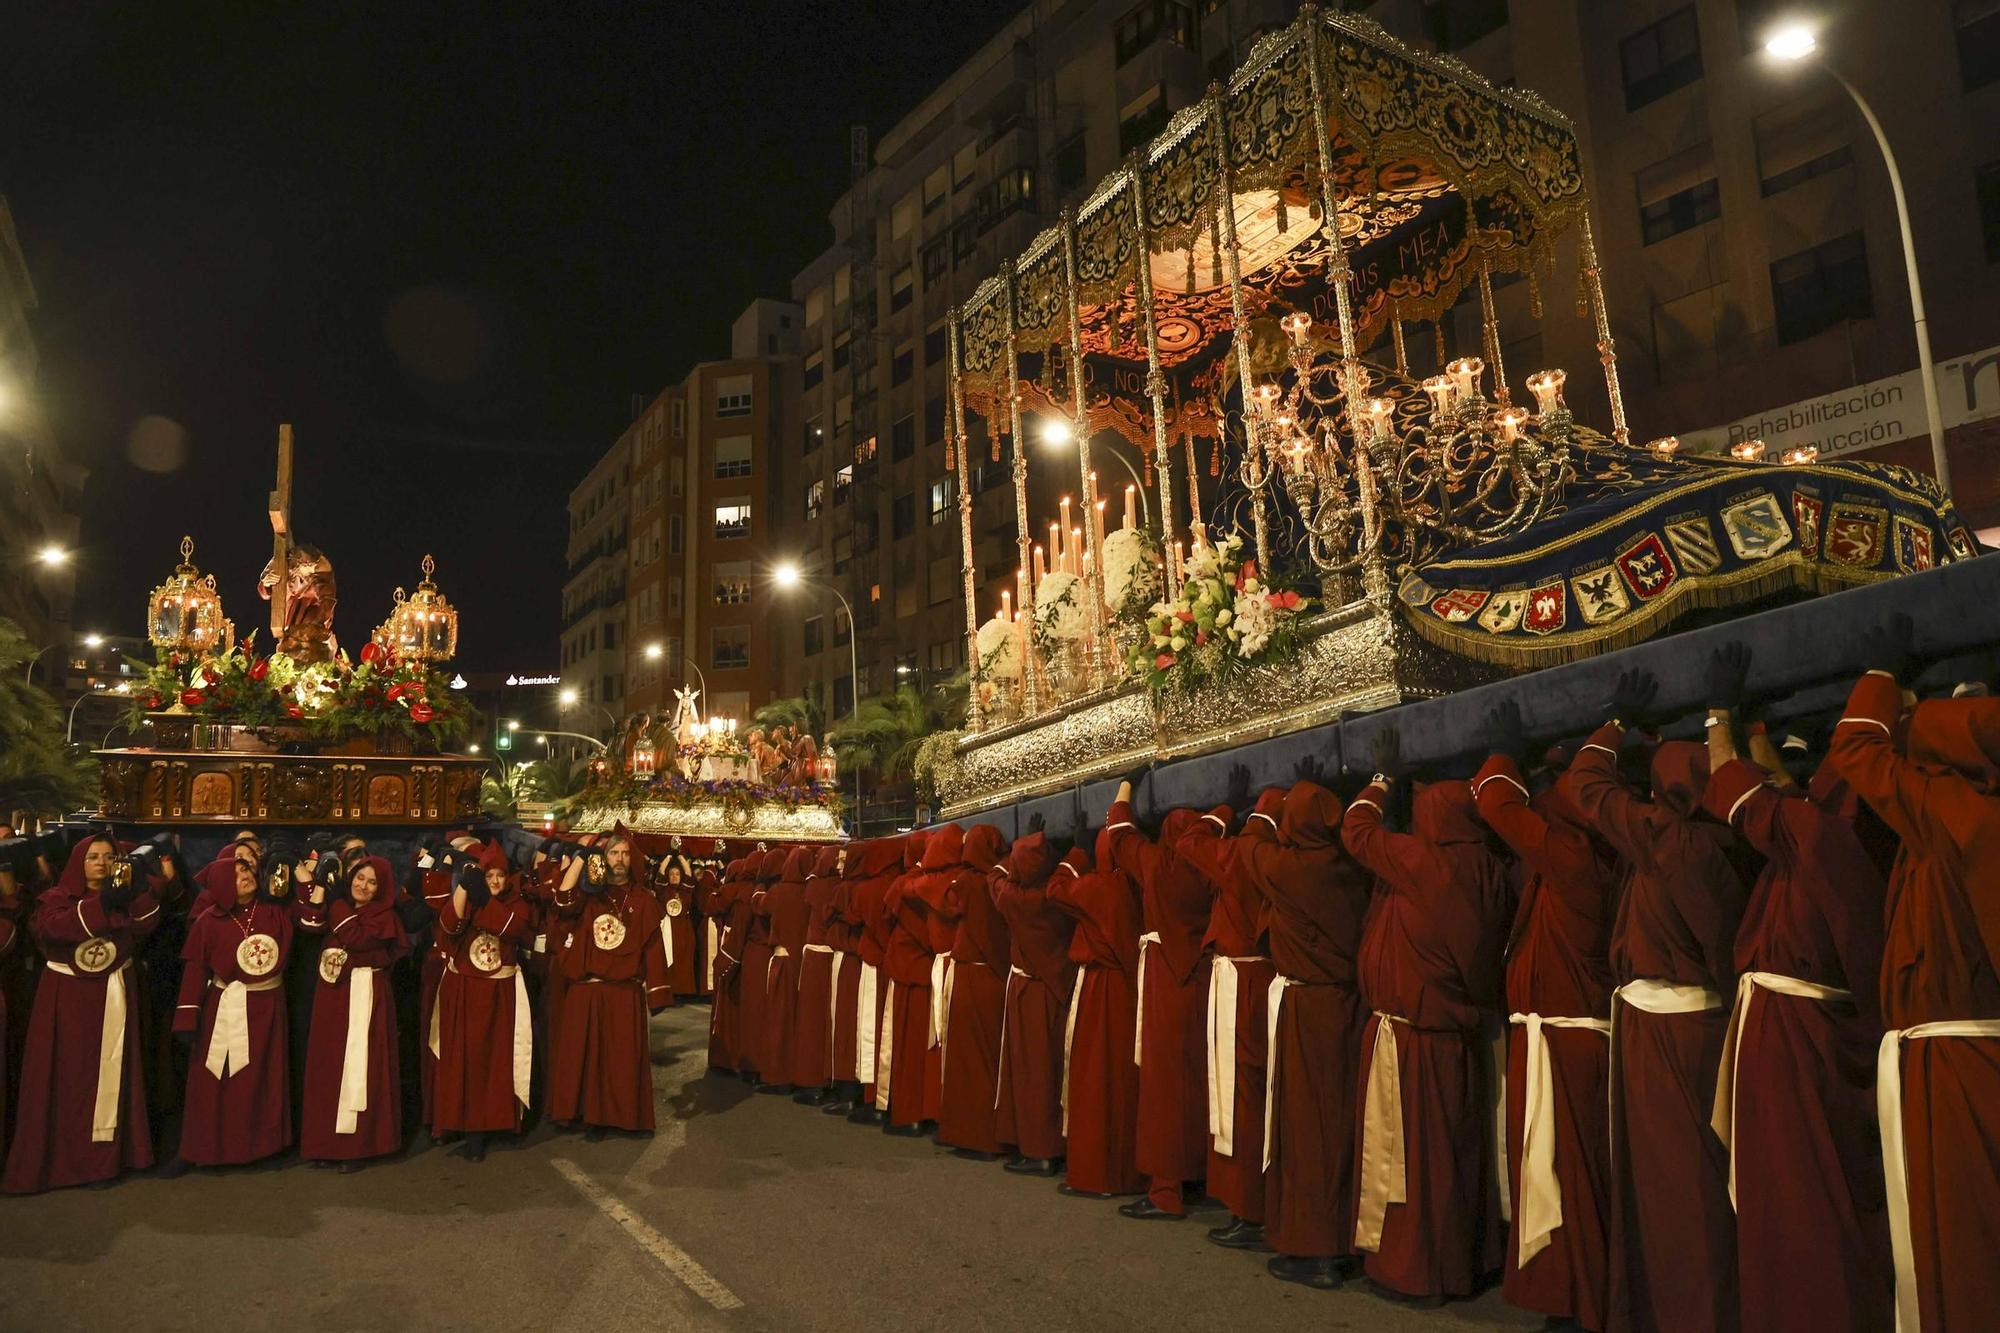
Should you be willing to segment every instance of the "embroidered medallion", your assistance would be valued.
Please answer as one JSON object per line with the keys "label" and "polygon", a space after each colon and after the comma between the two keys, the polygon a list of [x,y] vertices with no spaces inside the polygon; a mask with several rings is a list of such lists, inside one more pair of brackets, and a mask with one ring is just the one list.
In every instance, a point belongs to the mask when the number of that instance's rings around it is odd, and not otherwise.
{"label": "embroidered medallion", "polygon": [[1795,490],[1792,495],[1792,511],[1801,550],[1809,556],[1817,557],[1819,553],[1824,502],[1813,493],[1803,490]]}
{"label": "embroidered medallion", "polygon": [[1974,558],[1975,550],[1974,542],[1966,528],[1959,526],[1952,529],[1949,536],[1949,543],[1953,558],[1961,560]]}
{"label": "embroidered medallion", "polygon": [[1530,633],[1541,635],[1557,632],[1566,625],[1567,609],[1567,598],[1564,585],[1560,580],[1531,590],[1527,595],[1527,606],[1522,627]]}
{"label": "embroidered medallion", "polygon": [[596,917],[592,924],[592,940],[598,948],[607,951],[615,951],[623,944],[627,933],[625,923],[617,915],[607,912]]}
{"label": "embroidered medallion", "polygon": [[668,898],[665,909],[668,917],[677,917],[683,914],[684,906],[679,897]]}
{"label": "embroidered medallion", "polygon": [[480,931],[468,945],[467,957],[472,966],[481,972],[488,973],[495,971],[502,963],[502,950],[500,940],[490,932]]}
{"label": "embroidered medallion", "polygon": [[116,960],[117,950],[114,941],[101,937],[93,937],[78,944],[74,950],[73,964],[77,971],[93,975],[101,973],[109,969]]}
{"label": "embroidered medallion", "polygon": [[348,952],[339,946],[329,945],[320,954],[318,965],[318,972],[321,979],[328,984],[337,984],[349,960]]}
{"label": "embroidered medallion", "polygon": [[1907,573],[1922,572],[1931,569],[1935,563],[1933,537],[1930,527],[1898,515],[1895,520],[1895,554],[1897,566]]}
{"label": "embroidered medallion", "polygon": [[1673,561],[1660,536],[1649,533],[1618,556],[1615,563],[1632,593],[1642,601],[1650,600],[1677,581],[1678,575]]}
{"label": "embroidered medallion", "polygon": [[1423,606],[1435,600],[1439,595],[1439,590],[1431,586],[1414,570],[1405,575],[1399,586],[1399,595],[1406,604],[1415,607]]}
{"label": "embroidered medallion", "polygon": [[236,960],[239,968],[247,977],[260,978],[270,974],[277,966],[280,959],[280,949],[276,940],[271,936],[260,933],[247,936],[236,948]]}
{"label": "embroidered medallion", "polygon": [[1488,605],[1479,614],[1477,620],[1481,628],[1492,634],[1506,634],[1519,628],[1527,603],[1527,593],[1518,589],[1496,592]]}
{"label": "embroidered medallion", "polygon": [[1721,563],[1720,552],[1707,517],[1699,513],[1668,520],[1664,526],[1666,536],[1683,569],[1690,575],[1699,576],[1713,572]]}
{"label": "embroidered medallion", "polygon": [[1775,495],[1761,490],[1725,507],[1722,512],[1723,523],[1732,548],[1739,559],[1747,561],[1766,559],[1792,542],[1791,528]]}
{"label": "embroidered medallion", "polygon": [[1574,576],[1571,583],[1581,615],[1586,623],[1595,625],[1615,620],[1630,610],[1630,599],[1616,569],[1608,566],[1591,572]]}
{"label": "embroidered medallion", "polygon": [[1825,550],[1826,558],[1834,563],[1857,568],[1872,568],[1878,565],[1885,553],[1888,519],[1887,510],[1878,506],[1850,503],[1834,503],[1828,520]]}

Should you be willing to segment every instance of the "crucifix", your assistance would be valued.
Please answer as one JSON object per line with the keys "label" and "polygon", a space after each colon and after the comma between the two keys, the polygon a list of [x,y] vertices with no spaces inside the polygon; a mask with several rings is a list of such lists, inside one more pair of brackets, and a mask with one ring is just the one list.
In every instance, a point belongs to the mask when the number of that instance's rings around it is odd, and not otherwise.
{"label": "crucifix", "polygon": [[279,429],[275,487],[269,495],[268,510],[273,536],[273,554],[270,568],[278,574],[270,595],[272,643],[276,645],[287,624],[288,595],[291,537],[289,508],[292,470],[292,429],[289,424],[280,424]]}

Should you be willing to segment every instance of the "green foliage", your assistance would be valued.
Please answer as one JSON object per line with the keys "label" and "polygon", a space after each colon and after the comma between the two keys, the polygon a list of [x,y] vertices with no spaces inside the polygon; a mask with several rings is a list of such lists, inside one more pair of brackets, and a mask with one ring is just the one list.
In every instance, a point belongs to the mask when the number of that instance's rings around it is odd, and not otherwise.
{"label": "green foliage", "polygon": [[555,754],[517,767],[516,772],[522,774],[522,790],[529,799],[549,803],[551,814],[560,819],[572,816],[580,806],[587,803],[584,798],[593,781],[592,757],[567,758]]}
{"label": "green foliage", "polygon": [[966,709],[966,676],[961,672],[923,692],[905,683],[893,691],[862,699],[851,718],[834,729],[829,738],[844,769],[865,769],[875,774],[878,782],[894,782],[916,777],[918,753],[926,740],[936,733],[956,731]]}
{"label": "green foliage", "polygon": [[803,695],[773,700],[753,711],[751,725],[768,731],[777,726],[789,726],[797,733],[817,738],[827,735],[824,686],[819,682],[809,682]]}
{"label": "green foliage", "polygon": [[26,666],[37,652],[14,623],[0,618],[0,819],[18,810],[51,817],[97,806],[97,763],[83,747],[68,744],[64,737],[65,720],[55,700],[44,690],[26,683]]}

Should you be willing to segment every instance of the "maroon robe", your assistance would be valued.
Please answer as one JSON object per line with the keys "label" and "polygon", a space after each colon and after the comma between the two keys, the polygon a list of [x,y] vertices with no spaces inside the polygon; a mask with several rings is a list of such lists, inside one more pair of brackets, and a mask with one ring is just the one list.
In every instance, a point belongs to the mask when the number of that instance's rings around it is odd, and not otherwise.
{"label": "maroon robe", "polygon": [[703,914],[719,924],[713,969],[714,989],[711,998],[709,1067],[737,1074],[749,1071],[742,1031],[742,997],[743,975],[740,961],[750,918],[746,859],[738,858],[727,865],[721,880],[704,894]]}
{"label": "maroon robe", "polygon": [[[1357,1194],[1356,1239],[1370,1280],[1406,1295],[1459,1297],[1473,1295],[1480,1277],[1502,1265],[1501,1223],[1494,1157],[1489,1034],[1502,996],[1502,953],[1512,905],[1506,866],[1488,850],[1468,783],[1445,780],[1417,791],[1409,835],[1390,832],[1383,823],[1384,786],[1371,782],[1348,808],[1342,825],[1342,840],[1356,861],[1379,878],[1358,955],[1361,993],[1374,1014],[1365,1035],[1356,1141],[1362,1168]],[[1379,1243],[1369,1244],[1368,1071],[1378,1043],[1395,1041],[1406,1161],[1403,1202],[1389,1202],[1381,1215]]]}
{"label": "maroon robe", "polygon": [[1608,722],[1583,747],[1556,787],[1629,867],[1630,876],[1613,928],[1611,962],[1617,983],[1661,982],[1713,991],[1716,1007],[1690,1012],[1652,1013],[1617,996],[1611,1113],[1612,1197],[1607,1327],[1697,1333],[1738,1328],[1735,1225],[1727,1188],[1727,1155],[1710,1126],[1729,998],[1734,988],[1733,946],[1746,895],[1734,861],[1736,840],[1724,825],[1695,816],[1707,776],[1706,752],[1694,742],[1666,742],[1652,758],[1654,802],[1643,801],[1624,788],[1615,772],[1621,729]]}
{"label": "maroon robe", "polygon": [[878,1076],[875,1105],[887,1113],[889,1127],[912,1125],[936,1118],[933,1094],[938,1049],[933,1041],[931,989],[933,951],[923,890],[926,880],[958,863],[962,835],[955,825],[947,825],[922,835],[909,834],[905,844],[905,872],[890,885],[883,904],[890,927],[883,971],[895,992],[885,1001],[884,1034],[878,1052],[886,1053],[887,1097]]}
{"label": "maroon robe", "polygon": [[566,942],[560,959],[566,990],[561,1012],[562,1029],[550,1075],[547,1113],[555,1121],[651,1133],[655,1123],[647,1015],[672,1005],[672,992],[667,980],[657,901],[640,883],[621,886],[608,885],[599,893],[556,890],[557,928],[565,932]]}
{"label": "maroon robe", "polygon": [[1849,999],[1812,998],[1739,984],[1732,1116],[1718,1107],[1718,1128],[1731,1128],[1742,1322],[1757,1330],[1868,1330],[1893,1326],[1893,1279],[1875,1114],[1874,1063],[1881,1036],[1879,990],[1885,884],[1848,820],[1797,792],[1780,795],[1757,766],[1739,758],[1712,774],[1703,804],[1767,858],[1737,933],[1734,961],[1739,975],[1773,974],[1847,992]]}
{"label": "maroon robe", "polygon": [[[1090,859],[1074,849],[1047,882],[1046,900],[1075,919],[1069,957],[1081,967],[1071,1004],[1066,1086],[1067,1185],[1074,1190],[1102,1194],[1141,1193],[1146,1183],[1135,1161],[1138,1111],[1138,1070],[1133,1058],[1137,1016],[1137,973],[1142,904],[1139,886],[1117,868],[1089,871]],[[1098,863],[1109,864],[1109,832],[1099,831]]]}
{"label": "maroon robe", "polygon": [[772,1078],[777,1072],[766,1054],[769,1029],[767,1006],[769,977],[773,953],[767,897],[770,887],[777,882],[788,849],[779,848],[752,854],[748,871],[750,883],[745,888],[747,915],[740,961],[738,1068],[748,1077]]}
{"label": "maroon robe", "polygon": [[[194,1034],[184,1107],[179,1156],[200,1167],[252,1163],[282,1151],[293,1143],[287,1044],[286,996],[281,982],[295,933],[290,897],[280,906],[259,894],[244,906],[236,903],[233,862],[223,859],[206,868],[200,876],[203,888],[183,951],[184,967],[173,1030]],[[215,1022],[229,987],[243,983],[241,999],[247,1022],[247,1065],[223,1064],[228,1043],[216,1044]],[[269,943],[246,951],[247,942],[258,936]],[[219,1077],[208,1068],[212,1059],[226,1072]]]}
{"label": "maroon robe", "polygon": [[676,996],[693,995],[699,992],[700,961],[695,911],[697,888],[685,875],[678,881],[673,881],[670,869],[654,880],[652,887],[662,913],[663,942],[669,955],[668,970],[669,983]]}
{"label": "maroon robe", "polygon": [[[23,1194],[112,1179],[126,1169],[144,1169],[154,1163],[144,1073],[138,975],[132,965],[141,941],[156,927],[160,911],[152,885],[145,886],[122,910],[109,908],[84,880],[83,861],[89,840],[75,847],[56,886],[43,892],[36,902],[31,926],[45,963],[35,994],[21,1063],[20,1100],[0,1192]],[[111,986],[121,986],[126,1004],[115,1127],[100,1141],[95,1126],[106,1006]],[[12,920],[0,925],[11,940]]]}
{"label": "maroon robe", "polygon": [[1047,901],[1045,889],[1056,861],[1045,835],[1038,831],[1014,841],[1004,868],[996,868],[989,885],[993,903],[1005,921],[1010,963],[1002,1017],[1003,1035],[996,1093],[995,1138],[1015,1145],[1024,1156],[1039,1160],[1061,1159],[1065,1153],[1062,1117],[1064,1032],[1075,975],[1069,952],[1073,920]]}
{"label": "maroon robe", "polygon": [[812,853],[815,859],[804,886],[805,931],[794,1001],[793,1049],[789,1080],[803,1089],[819,1089],[832,1081],[832,1031],[834,946],[830,938],[835,899],[841,886],[837,874],[839,849],[828,845]]}
{"label": "maroon robe", "polygon": [[38,893],[30,884],[17,882],[14,896],[0,898],[0,933],[5,933],[9,943],[0,949],[0,1148],[12,1141],[22,1065],[31,1024],[37,976],[37,952],[31,928]]}
{"label": "maroon robe", "polygon": [[759,910],[769,918],[771,958],[764,977],[764,1061],[759,1071],[769,1084],[789,1084],[797,1057],[795,1037],[801,971],[810,917],[806,881],[818,854],[816,848],[792,847],[786,850],[779,879],[769,887]]}
{"label": "maroon robe", "polygon": [[[434,927],[446,946],[448,962],[439,994],[439,1050],[433,1112],[434,1132],[501,1132],[518,1130],[524,1108],[516,1093],[514,1068],[516,1008],[524,999],[513,973],[531,947],[536,931],[536,913],[511,881],[504,891],[462,917],[449,897]],[[473,948],[483,937],[492,942]]]}
{"label": "maroon robe", "polygon": [[[878,1052],[887,983],[881,972],[887,944],[887,922],[883,903],[889,885],[902,869],[902,839],[887,838],[868,841],[848,850],[847,864],[836,901],[841,947],[852,956],[843,970],[835,1011],[834,1067],[836,1079],[861,1084],[860,1105],[867,1106],[874,1102],[875,1057]],[[873,995],[865,1014],[862,1004],[864,993]],[[864,965],[872,982],[863,987]]]}
{"label": "maroon robe", "polygon": [[1010,1142],[998,1135],[997,1087],[1010,948],[1006,922],[993,903],[988,880],[1007,844],[996,828],[977,824],[964,834],[963,865],[948,887],[941,916],[955,923],[946,1027],[941,1047],[941,1098],[938,1143],[972,1152],[998,1153]]}
{"label": "maroon robe", "polygon": [[[437,932],[433,929],[423,955],[419,977],[419,1035],[430,1032],[447,956]],[[450,898],[455,883],[452,871],[431,865],[421,870],[418,887],[434,919],[441,914],[443,906]],[[424,1125],[433,1127],[433,1099],[437,1057],[432,1054],[427,1041],[420,1039],[418,1054],[422,1116]],[[471,845],[470,839],[459,839],[463,843]]]}
{"label": "maroon robe", "polygon": [[1143,930],[1139,1003],[1139,1117],[1135,1162],[1149,1178],[1149,1195],[1155,1207],[1175,1214],[1184,1211],[1182,1184],[1203,1179],[1209,1146],[1206,1037],[1209,961],[1202,948],[1216,891],[1215,882],[1194,863],[1175,852],[1175,845],[1202,816],[1191,810],[1174,810],[1166,816],[1157,842],[1138,831],[1129,803],[1113,804],[1104,827],[1111,863],[1141,885]]}
{"label": "maroon robe", "polygon": [[[2000,818],[2000,701],[1976,698],[1924,701],[1909,715],[1900,754],[1896,733],[1902,702],[1895,680],[1873,671],[1857,682],[1829,749],[1832,765],[1903,843],[1889,884],[1881,984],[1882,1020],[1892,1033],[1939,1021],[2000,1021]],[[1899,1165],[1886,1150],[1900,1126],[1908,1221],[1907,1249],[1897,1254],[1897,1303],[1905,1331],[1990,1327],[2000,1306],[2000,1265],[1993,1262],[1993,1238],[2000,1228],[2000,1037],[1936,1035],[1894,1038],[1877,1069],[1900,1077],[1900,1124],[1888,1121],[1892,1106],[1880,1104],[1887,1170]]]}
{"label": "maroon robe", "polygon": [[[372,855],[357,863],[376,869],[378,895],[360,910],[343,896],[321,907],[299,902],[296,922],[301,930],[325,934],[314,991],[299,1130],[300,1154],[315,1161],[357,1160],[400,1152],[403,1146],[402,1105],[397,1025],[389,968],[409,950],[408,936],[395,910],[396,891],[387,859]],[[342,1133],[338,1124],[353,986],[366,984],[372,993],[366,1042],[366,1105],[356,1112],[353,1129]],[[346,962],[335,965],[342,952]]]}
{"label": "maroon robe", "polygon": [[[1250,844],[1275,844],[1286,789],[1265,790],[1238,835],[1227,836],[1234,812],[1226,805],[1211,810],[1178,845],[1182,854],[1203,868],[1218,887],[1203,944],[1211,958],[1207,1053],[1211,1085],[1207,1119],[1207,1191],[1243,1221],[1261,1226],[1267,1218],[1264,1160],[1265,1097],[1268,1069],[1268,992],[1277,969],[1269,957],[1263,899],[1238,859]],[[1340,1138],[1350,1138],[1345,1121],[1351,1095],[1342,1096]],[[1235,999],[1233,1013],[1225,1011],[1226,983],[1233,980]]]}
{"label": "maroon robe", "polygon": [[1508,1174],[1514,1231],[1506,1248],[1503,1294],[1508,1303],[1553,1318],[1573,1318],[1589,1329],[1605,1328],[1611,1186],[1608,1141],[1609,1033],[1588,1027],[1542,1025],[1539,1032],[1547,1054],[1553,1127],[1552,1172],[1560,1193],[1560,1221],[1524,1262],[1521,1176],[1526,1127],[1530,1018],[1608,1022],[1612,985],[1608,951],[1618,885],[1617,859],[1590,832],[1579,811],[1553,788],[1532,799],[1513,758],[1495,754],[1472,781],[1479,815],[1519,860],[1524,883],[1507,949],[1505,989],[1510,1021],[1506,1083]]}
{"label": "maroon robe", "polygon": [[872,1013],[863,1007],[857,994],[856,1067],[863,1077],[863,1105],[884,1109],[878,1084],[883,1066],[883,1041],[890,1025],[888,1004],[891,984],[887,966],[894,921],[889,901],[891,890],[904,875],[912,872],[921,856],[922,833],[872,842],[865,856],[877,866],[875,872],[855,885],[850,896],[851,914],[862,923],[858,952],[872,970],[874,993]]}

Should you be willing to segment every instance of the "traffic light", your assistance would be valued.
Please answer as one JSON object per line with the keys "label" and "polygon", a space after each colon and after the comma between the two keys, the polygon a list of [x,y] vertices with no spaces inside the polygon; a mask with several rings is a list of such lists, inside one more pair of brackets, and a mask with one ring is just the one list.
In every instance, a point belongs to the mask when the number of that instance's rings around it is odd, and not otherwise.
{"label": "traffic light", "polygon": [[495,748],[499,751],[511,751],[513,742],[512,733],[502,730],[495,741]]}

